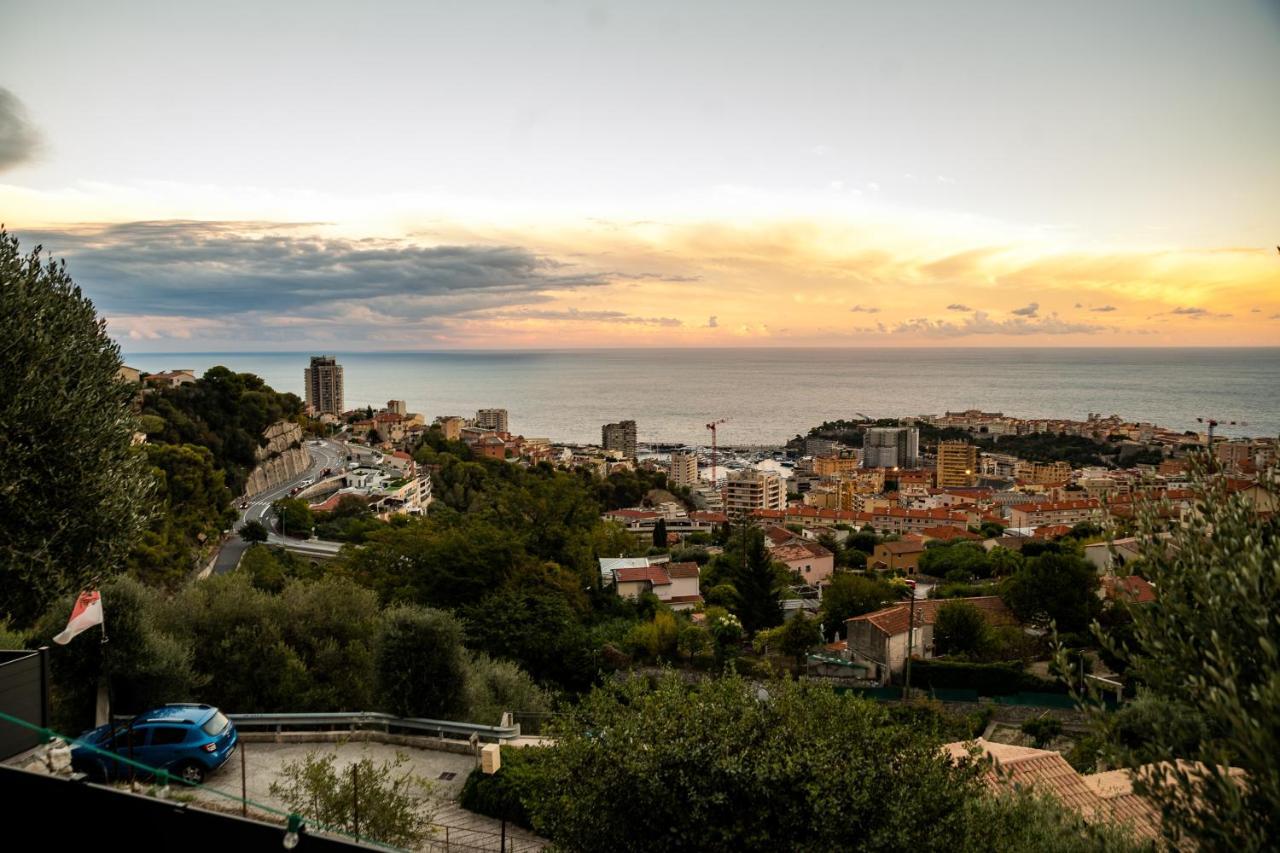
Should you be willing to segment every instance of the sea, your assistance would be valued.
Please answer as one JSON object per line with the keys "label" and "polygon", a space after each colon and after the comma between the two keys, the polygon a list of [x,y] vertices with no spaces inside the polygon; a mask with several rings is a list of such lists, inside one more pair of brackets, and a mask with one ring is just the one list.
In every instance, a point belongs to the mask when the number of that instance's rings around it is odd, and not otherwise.
{"label": "sea", "polygon": [[[1203,431],[1197,417],[1220,420],[1217,436],[1277,436],[1280,432],[1280,347],[1260,348],[1200,348],[638,349],[495,351],[330,352],[344,367],[345,405],[381,407],[394,398],[430,420],[441,415],[471,416],[480,408],[507,408],[511,432],[560,442],[599,443],[602,424],[632,418],[641,443],[709,444],[708,422],[720,421],[719,442],[725,445],[777,445],[827,420],[933,414],[975,408],[1018,417],[1084,419],[1089,413],[1112,414],[1173,429]],[[314,352],[124,353],[127,365],[149,372],[176,369],[204,370],[218,365],[258,375],[277,390],[303,394],[303,371]]]}

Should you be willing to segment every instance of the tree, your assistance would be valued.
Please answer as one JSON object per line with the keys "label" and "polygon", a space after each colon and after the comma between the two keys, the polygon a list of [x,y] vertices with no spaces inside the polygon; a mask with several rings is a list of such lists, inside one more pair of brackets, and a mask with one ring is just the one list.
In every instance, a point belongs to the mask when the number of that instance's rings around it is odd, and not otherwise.
{"label": "tree", "polygon": [[307,502],[297,498],[284,498],[273,502],[272,507],[279,522],[281,535],[286,535],[308,537],[314,528],[315,520]]}
{"label": "tree", "polygon": [[766,547],[763,532],[757,528],[744,528],[741,535],[746,539],[744,550],[735,555],[731,580],[738,594],[738,604],[737,613],[744,629],[749,635],[759,630],[777,625],[783,620],[779,600],[781,584],[770,554]]}
{"label": "tree", "polygon": [[814,648],[824,643],[819,621],[799,613],[774,630],[778,632],[777,642],[779,651],[796,659],[802,665],[806,655]]}
{"label": "tree", "polygon": [[449,613],[415,606],[399,606],[384,613],[384,626],[376,662],[383,707],[389,713],[406,717],[447,718],[464,710],[467,666],[462,643],[463,631],[460,622]]}
{"label": "tree", "polygon": [[0,488],[0,612],[26,627],[52,603],[87,586],[93,576],[115,574],[124,568],[126,556],[154,511],[154,488],[143,451],[131,445],[138,423],[130,408],[137,388],[120,380],[121,354],[94,307],[74,283],[63,264],[42,259],[40,247],[23,257],[17,239],[0,227],[0,457],[4,465],[4,488]]}
{"label": "tree", "polygon": [[980,544],[969,541],[957,541],[945,544],[929,544],[919,562],[919,571],[924,574],[936,577],[947,577],[954,572],[959,572],[970,578],[984,578],[990,576],[991,568],[988,554]]}
{"label": "tree", "polygon": [[397,752],[395,758],[378,764],[366,756],[341,769],[336,768],[337,753],[310,751],[301,760],[284,763],[279,780],[270,784],[270,794],[286,803],[291,811],[318,822],[321,828],[331,827],[358,837],[401,848],[416,848],[428,838],[435,811],[432,785],[426,779],[413,773],[406,755]]}
{"label": "tree", "polygon": [[268,530],[260,521],[252,520],[247,522],[239,528],[239,533],[243,541],[250,543],[260,543],[268,541]]}
{"label": "tree", "polygon": [[655,548],[664,549],[668,548],[666,523],[664,518],[659,518],[653,530],[652,539],[653,537],[653,544]]}
{"label": "tree", "polygon": [[1001,594],[1008,606],[1023,621],[1044,624],[1054,622],[1060,631],[1071,633],[1085,630],[1102,609],[1096,592],[1099,582],[1096,570],[1090,562],[1074,552],[1060,553],[1046,552],[1026,561],[1002,586]]}
{"label": "tree", "polygon": [[[1280,833],[1280,753],[1280,623],[1280,523],[1259,511],[1276,505],[1280,490],[1276,468],[1259,476],[1257,504],[1242,492],[1229,492],[1226,479],[1209,479],[1201,468],[1193,472],[1194,506],[1185,523],[1173,526],[1167,539],[1160,536],[1167,505],[1139,504],[1138,523],[1145,574],[1158,592],[1155,603],[1119,603],[1132,617],[1128,641],[1118,642],[1097,625],[1093,632],[1125,665],[1127,676],[1144,685],[1149,710],[1129,738],[1101,712],[1096,720],[1108,764],[1133,767],[1176,758],[1198,763],[1165,764],[1166,773],[1139,773],[1134,789],[1152,796],[1162,807],[1165,839],[1178,846],[1249,851],[1271,849]],[[1244,771],[1243,781],[1227,773],[1228,766]]]}
{"label": "tree", "polygon": [[962,601],[952,601],[941,606],[938,611],[934,627],[934,643],[935,653],[939,655],[965,655],[975,657],[980,656],[990,643],[990,629],[980,611],[972,604]]}
{"label": "tree", "polygon": [[850,573],[838,573],[832,577],[830,584],[823,593],[822,604],[822,623],[828,634],[844,637],[846,620],[878,609],[887,601],[898,598],[899,594],[892,585],[883,579]]}
{"label": "tree", "polygon": [[968,760],[951,761],[939,750],[940,739],[911,725],[895,724],[884,707],[857,697],[836,695],[828,686],[810,682],[774,681],[759,685],[733,675],[689,685],[673,674],[657,680],[633,679],[596,689],[554,726],[555,745],[537,758],[537,771],[520,780],[519,800],[537,830],[565,850],[657,851],[678,847],[708,851],[837,850],[1093,850],[1123,847],[1103,830],[1105,843],[1079,819],[1049,803],[1037,807],[1039,824],[1024,825],[1031,808],[1025,792],[992,797],[981,780],[984,767]]}
{"label": "tree", "polygon": [[538,680],[577,690],[587,687],[596,676],[590,639],[577,613],[566,598],[550,589],[536,587],[527,589],[505,587],[462,611],[469,646],[499,658],[506,658],[516,662]]}

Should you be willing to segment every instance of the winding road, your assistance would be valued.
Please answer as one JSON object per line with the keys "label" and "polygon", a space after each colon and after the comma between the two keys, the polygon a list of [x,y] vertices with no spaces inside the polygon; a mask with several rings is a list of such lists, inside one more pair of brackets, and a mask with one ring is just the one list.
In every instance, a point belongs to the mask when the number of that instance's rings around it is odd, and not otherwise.
{"label": "winding road", "polygon": [[213,565],[212,573],[219,574],[231,571],[236,567],[249,544],[242,540],[238,532],[241,526],[250,521],[259,521],[269,530],[267,544],[285,548],[296,553],[330,558],[340,550],[342,543],[316,539],[304,540],[281,536],[272,530],[271,517],[271,503],[288,496],[291,489],[308,479],[316,480],[325,468],[338,469],[347,465],[348,447],[343,443],[327,439],[307,443],[313,463],[295,478],[256,495],[250,499],[248,507],[240,511],[240,516],[234,524],[232,536],[223,544]]}

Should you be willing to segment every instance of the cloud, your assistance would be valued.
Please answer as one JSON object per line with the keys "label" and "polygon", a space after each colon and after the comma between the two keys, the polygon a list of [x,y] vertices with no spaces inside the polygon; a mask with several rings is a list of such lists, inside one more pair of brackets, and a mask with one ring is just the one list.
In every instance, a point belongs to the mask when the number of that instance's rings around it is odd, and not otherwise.
{"label": "cloud", "polygon": [[1250,313],[1261,313],[1262,309],[1258,307],[1255,307],[1251,308]]}
{"label": "cloud", "polygon": [[872,306],[864,306],[859,304],[852,307],[849,311],[856,313],[865,313],[872,314],[879,313],[880,308]]}
{"label": "cloud", "polygon": [[947,310],[963,312],[968,312],[974,310],[969,306],[958,303],[952,303],[947,306]]}
{"label": "cloud", "polygon": [[1167,313],[1176,315],[1197,316],[1202,316],[1210,313],[1207,309],[1196,307],[1184,307],[1180,306]]}
{"label": "cloud", "polygon": [[619,324],[646,325],[666,327],[679,327],[684,324],[679,319],[666,317],[639,317],[619,311],[603,310],[589,310],[585,311],[573,308],[562,310],[526,309],[515,312],[485,314],[486,318],[504,320],[522,320],[526,319]]}
{"label": "cloud", "polygon": [[1012,310],[1011,313],[1017,316],[1026,317],[1036,317],[1039,307],[1039,303],[1033,302],[1023,307]]}
{"label": "cloud", "polygon": [[8,89],[0,87],[0,171],[4,171],[34,159],[43,145],[41,134],[30,121],[25,108],[21,101]]}
{"label": "cloud", "polygon": [[550,301],[550,294],[601,286],[617,278],[614,273],[582,270],[517,246],[456,245],[424,246],[402,240],[329,238],[316,235],[303,223],[160,221],[91,226],[67,231],[23,232],[22,239],[43,243],[52,255],[67,256],[73,276],[106,315],[226,316],[246,313],[337,318],[363,317],[369,322],[409,322]]}
{"label": "cloud", "polygon": [[891,334],[899,334],[946,338],[976,335],[998,335],[1015,336],[1038,335],[1091,334],[1107,331],[1106,327],[1094,324],[1066,322],[1055,313],[1043,318],[1030,318],[1025,315],[1004,320],[993,320],[986,312],[979,311],[958,323],[947,320],[930,320],[926,318],[918,318],[900,322],[891,330]]}
{"label": "cloud", "polygon": [[1271,320],[1276,320],[1280,319],[1280,313],[1270,315],[1268,319]]}
{"label": "cloud", "polygon": [[718,315],[711,315],[709,318],[706,328],[718,328]]}
{"label": "cloud", "polygon": [[1092,312],[1101,313],[1113,312],[1117,310],[1115,306],[1109,305],[1095,307],[1088,309]]}

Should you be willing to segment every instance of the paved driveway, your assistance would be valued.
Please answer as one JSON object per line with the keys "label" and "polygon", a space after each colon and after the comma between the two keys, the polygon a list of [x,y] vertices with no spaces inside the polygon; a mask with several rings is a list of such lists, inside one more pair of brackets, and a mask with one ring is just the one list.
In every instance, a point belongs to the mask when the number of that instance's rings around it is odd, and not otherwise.
{"label": "paved driveway", "polygon": [[[501,826],[499,821],[464,810],[456,803],[467,777],[475,765],[475,757],[448,752],[370,742],[330,743],[246,743],[242,741],[236,756],[206,780],[206,786],[240,797],[241,790],[241,760],[245,761],[245,777],[248,800],[286,811],[286,804],[270,795],[270,784],[278,779],[284,763],[302,760],[310,751],[337,753],[336,767],[340,769],[367,756],[377,764],[394,759],[398,752],[408,757],[413,772],[431,781],[437,801],[436,818],[438,840],[423,848],[429,850],[454,850],[464,853],[481,850],[498,850]],[[519,853],[541,849],[547,842],[523,829],[507,825],[507,850]],[[230,800],[201,790],[195,794],[196,800],[216,804],[221,811],[233,806]],[[441,778],[443,774],[452,774],[452,778]]]}

